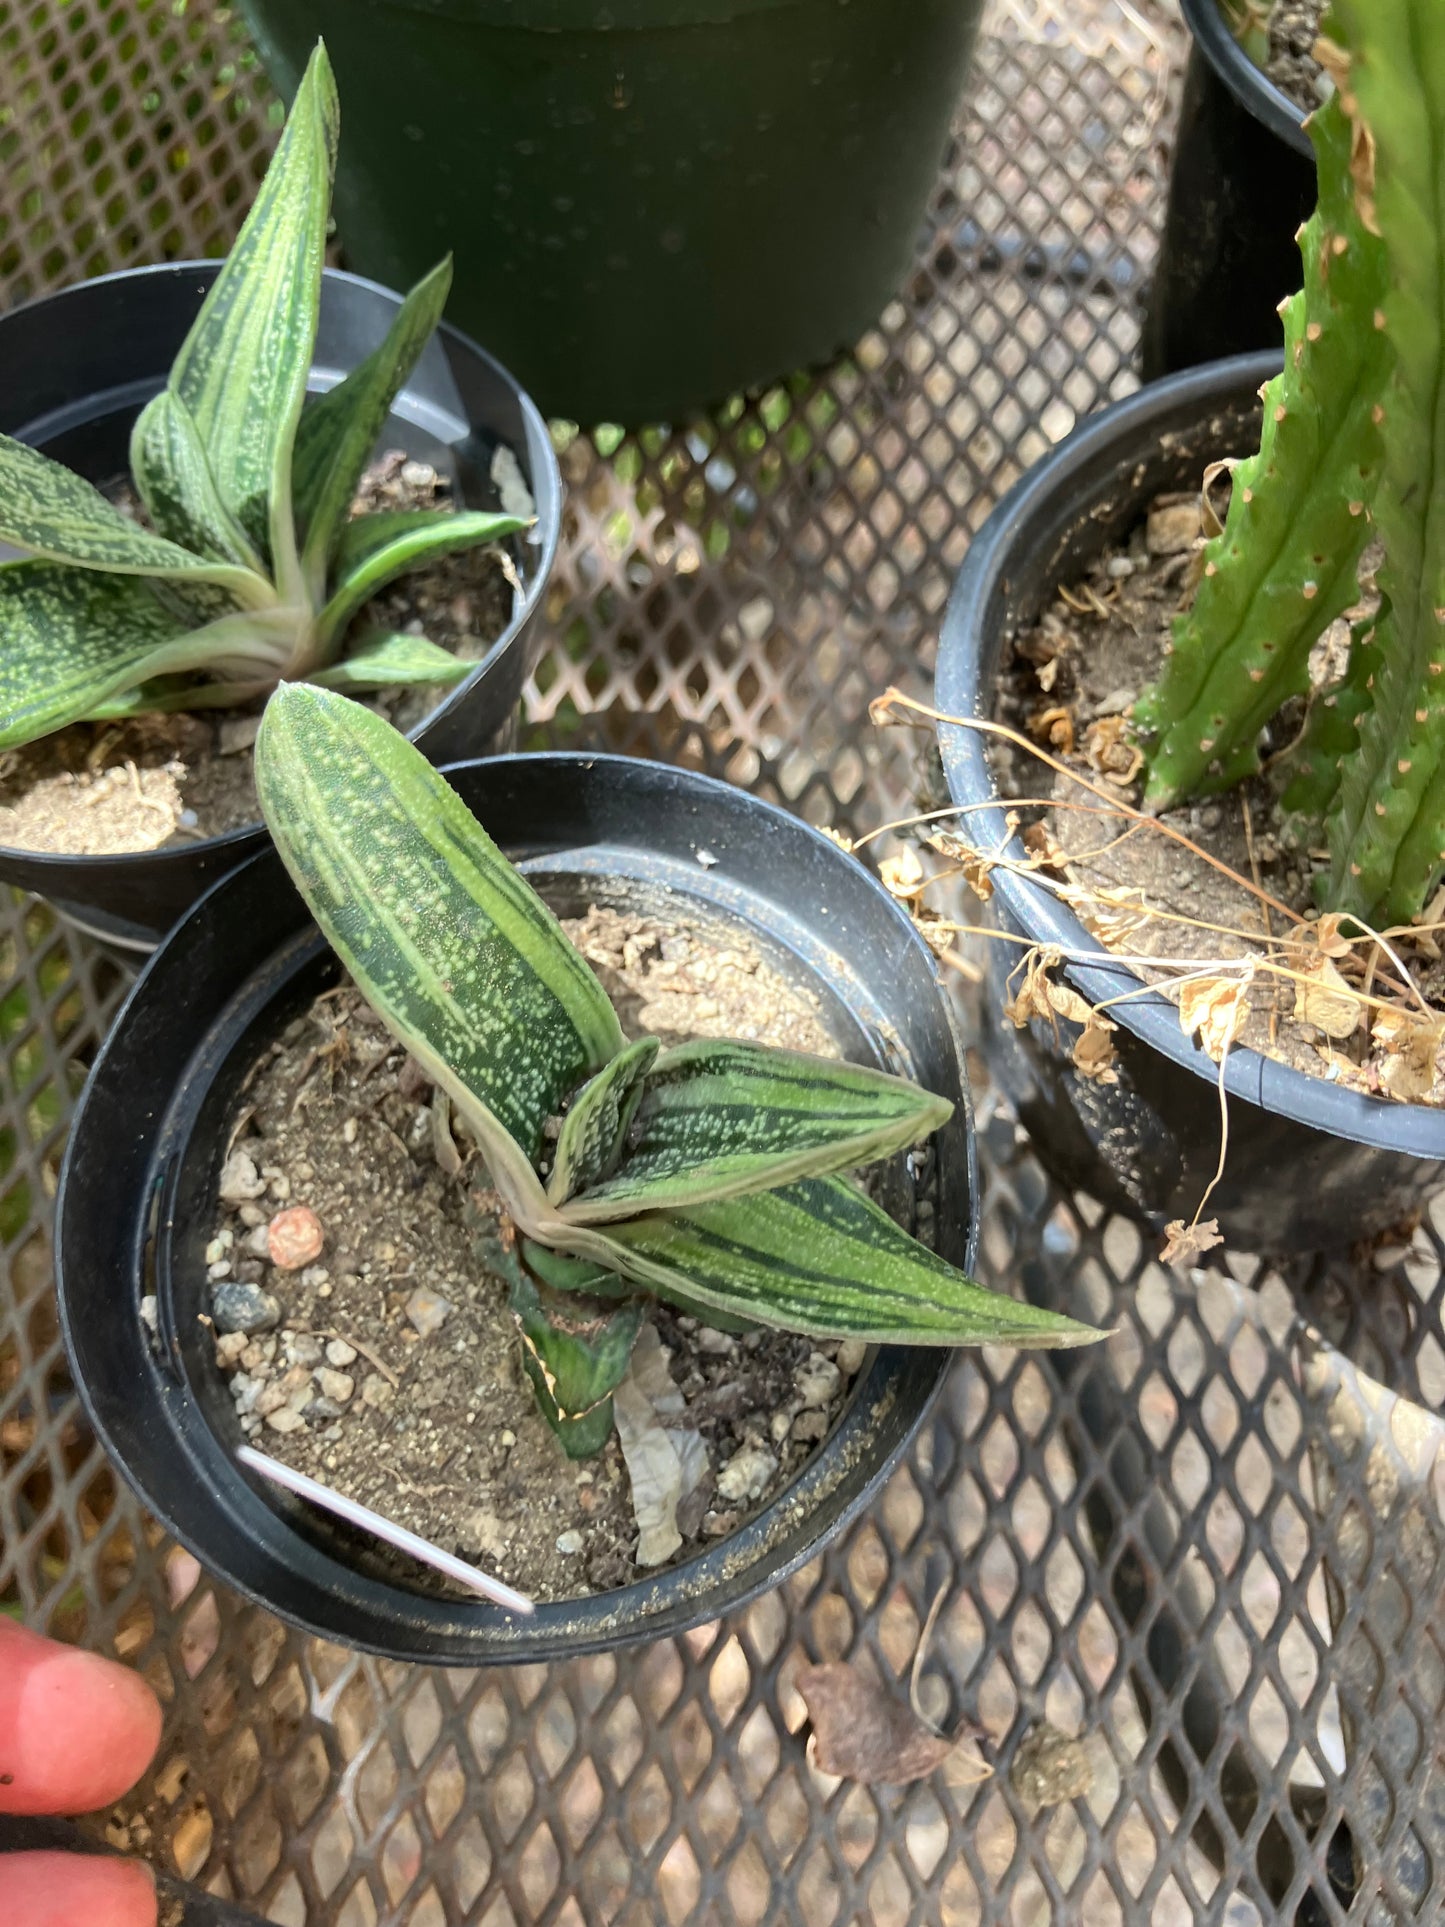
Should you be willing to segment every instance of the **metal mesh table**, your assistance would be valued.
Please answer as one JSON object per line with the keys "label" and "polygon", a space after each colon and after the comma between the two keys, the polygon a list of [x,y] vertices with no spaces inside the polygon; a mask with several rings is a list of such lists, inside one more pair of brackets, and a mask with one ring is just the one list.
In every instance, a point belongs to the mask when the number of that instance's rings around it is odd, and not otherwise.
{"label": "metal mesh table", "polygon": [[[151,1780],[104,1825],[114,1839],[290,1927],[527,1927],[527,1923],[825,1923],[1393,1922],[1437,1919],[1445,1813],[1438,1736],[1445,1685],[1437,1419],[1445,1400],[1445,1213],[1385,1244],[1280,1274],[1236,1255],[1208,1274],[1166,1272],[1137,1228],[1049,1190],[1004,1111],[984,1097],[986,1270],[1118,1327],[1107,1348],[1057,1359],[986,1352],[961,1358],[937,1417],[872,1514],[830,1552],[736,1619],[632,1654],[492,1673],[448,1673],[377,1663],[301,1637],[225,1594],[138,1515],[84,1430],[58,1345],[49,1271],[49,1210],[71,1101],[123,986],[118,971],[33,902],[13,902],[0,931],[0,1228],[9,1274],[0,1309],[0,1601],[144,1669],[168,1704],[165,1744]],[[960,555],[1003,487],[1084,413],[1131,386],[1137,302],[1154,247],[1181,30],[1165,0],[1001,0],[991,12],[909,285],[849,360],[679,428],[627,436],[559,428],[570,504],[545,653],[527,700],[527,741],[601,744],[705,766],[853,833],[891,818],[924,782],[915,737],[868,726],[867,702],[890,682],[926,692],[937,618]],[[224,247],[262,167],[278,114],[230,11],[184,0],[0,0],[0,297],[10,301],[104,267]],[[977,1721],[996,1772],[979,1784],[959,1764],[910,1789],[866,1789],[823,1779],[805,1761],[797,1666],[843,1655],[903,1682],[938,1587],[947,1587],[924,1689],[937,1716]],[[1089,1791],[1035,1812],[1012,1769],[1046,1722],[1082,1740]]]}

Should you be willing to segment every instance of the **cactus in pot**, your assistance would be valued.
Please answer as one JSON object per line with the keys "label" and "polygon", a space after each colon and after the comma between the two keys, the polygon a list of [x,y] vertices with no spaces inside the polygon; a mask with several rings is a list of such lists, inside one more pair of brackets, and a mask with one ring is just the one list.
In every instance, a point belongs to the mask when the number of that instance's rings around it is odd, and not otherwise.
{"label": "cactus in pot", "polygon": [[1375,926],[1406,922],[1421,911],[1445,869],[1445,12],[1435,0],[1336,0],[1323,50],[1338,94],[1310,123],[1319,163],[1319,209],[1301,236],[1306,286],[1285,308],[1286,369],[1265,391],[1261,450],[1236,468],[1227,524],[1204,551],[1204,572],[1193,608],[1179,619],[1164,672],[1134,708],[1147,756],[1146,802],[1157,810],[1236,782],[1259,767],[1259,735],[1286,699],[1309,691],[1309,654],[1330,624],[1360,599],[1360,564],[1372,536],[1381,544],[1378,612],[1355,630],[1344,674],[1315,697],[1299,744],[1285,761],[1284,809],[1302,843],[1327,843],[1330,861],[1315,882],[1320,904]]}

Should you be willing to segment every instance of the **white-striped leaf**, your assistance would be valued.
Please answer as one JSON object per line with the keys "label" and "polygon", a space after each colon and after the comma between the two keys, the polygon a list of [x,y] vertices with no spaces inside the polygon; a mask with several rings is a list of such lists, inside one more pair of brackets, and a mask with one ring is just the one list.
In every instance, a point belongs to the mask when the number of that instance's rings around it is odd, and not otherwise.
{"label": "white-striped leaf", "polygon": [[117,509],[79,475],[27,445],[0,435],[0,539],[40,559],[118,575],[191,580],[224,586],[252,606],[276,600],[269,584],[248,570],[210,560],[145,529]]}
{"label": "white-striped leaf", "polygon": [[946,1123],[953,1106],[906,1080],[839,1061],[729,1040],[700,1040],[665,1052],[651,1068],[631,1117],[624,1155],[615,1170],[590,1186],[580,1182],[561,1214],[570,1222],[596,1224],[779,1186],[808,1175],[825,1175],[868,1164],[919,1141]]}
{"label": "white-striped leaf", "polygon": [[37,561],[0,568],[0,748],[24,743],[92,714],[107,699],[154,675],[195,665],[182,658],[205,656],[206,642],[159,599],[147,582],[133,577],[88,571]]}
{"label": "white-striped leaf", "polygon": [[323,585],[359,482],[395,400],[441,318],[453,275],[450,255],[408,293],[383,343],[331,390],[305,406],[298,425],[293,463],[294,512],[298,527],[304,532],[303,566],[310,583]]}
{"label": "white-striped leaf", "polygon": [[983,1289],[905,1232],[846,1179],[813,1177],[772,1191],[647,1216],[582,1233],[590,1257],[601,1263],[609,1246],[618,1272],[664,1295],[675,1290],[705,1306],[806,1335],[922,1345],[996,1344],[1020,1347],[1070,1347],[1093,1342],[1105,1335],[1073,1321]]}
{"label": "white-striped leaf", "polygon": [[526,520],[513,516],[483,511],[448,512],[423,510],[384,512],[357,517],[345,525],[337,557],[336,590],[318,618],[318,632],[324,640],[339,636],[365,602],[394,579],[450,554],[504,539],[531,526]]}
{"label": "white-striped leaf", "polygon": [[394,685],[448,685],[462,680],[476,668],[476,663],[463,659],[424,638],[389,632],[371,639],[349,656],[311,675],[311,680],[315,686],[341,690],[382,688]]}
{"label": "white-striped leaf", "polygon": [[319,44],[310,60],[274,157],[244,225],[171,371],[169,385],[190,412],[205,448],[221,499],[259,553],[268,558],[284,593],[292,592],[282,563],[289,559],[297,569],[291,494],[292,451],[314,349],[339,119],[334,81],[325,51]]}
{"label": "white-striped leaf", "polygon": [[339,695],[302,684],[284,684],[269,702],[256,745],[256,780],[263,813],[283,859],[324,932],[375,1009],[468,1118],[507,1206],[527,1234],[535,1237],[553,1218],[534,1168],[545,1122],[573,1089],[623,1048],[621,1030],[603,988],[547,909],[424,756],[382,718]]}
{"label": "white-striped leaf", "polygon": [[642,1091],[642,1081],[661,1048],[659,1040],[647,1037],[631,1044],[576,1094],[564,1118],[547,1187],[548,1199],[559,1205],[579,1190],[605,1176],[615,1164]]}
{"label": "white-striped leaf", "polygon": [[242,529],[222,501],[194,420],[177,395],[164,388],[143,409],[132,432],[130,451],[132,476],[155,529],[197,555],[250,570],[264,577],[264,565]]}

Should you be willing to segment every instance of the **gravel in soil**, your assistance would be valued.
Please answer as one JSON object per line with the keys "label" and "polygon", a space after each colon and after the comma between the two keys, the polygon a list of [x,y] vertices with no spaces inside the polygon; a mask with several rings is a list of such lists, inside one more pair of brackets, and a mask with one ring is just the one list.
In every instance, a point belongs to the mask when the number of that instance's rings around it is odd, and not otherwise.
{"label": "gravel in soil", "polygon": [[[627,1472],[615,1429],[601,1456],[579,1465],[567,1461],[533,1401],[497,1260],[511,1232],[465,1138],[418,1068],[348,982],[318,998],[260,1058],[240,1103],[206,1260],[218,1355],[243,1433],[266,1451],[545,1602],[618,1587],[636,1578],[638,1531]],[[650,1314],[686,1408],[681,1421],[702,1435],[709,1470],[678,1516],[682,1557],[734,1530],[794,1479],[836,1421],[865,1349],[757,1330],[733,1337],[656,1304]],[[739,935],[595,907],[564,926],[605,982],[626,1031],[675,1042],[698,1035],[734,1036],[837,1056],[811,995],[788,982]]]}
{"label": "gravel in soil", "polygon": [[1313,112],[1332,93],[1332,84],[1313,53],[1327,5],[1327,0],[1275,0],[1268,21],[1269,51],[1265,67],[1266,75],[1306,113]]}
{"label": "gravel in soil", "polygon": [[[255,823],[260,815],[253,778],[252,749],[264,704],[257,702],[238,708],[147,715],[121,722],[77,724],[0,756],[0,846],[59,854],[106,855],[182,846]],[[481,660],[513,619],[513,592],[508,563],[496,546],[442,559],[386,588],[359,612],[343,648],[343,655],[379,629],[421,634],[464,660]],[[450,482],[429,465],[392,450],[374,462],[363,477],[352,512],[451,507]],[[369,692],[361,698],[405,732],[415,727],[450,691],[430,687]],[[117,491],[119,505],[137,514],[135,498]]]}
{"label": "gravel in soil", "polygon": [[[1138,956],[1208,961],[1277,952],[1291,921],[1261,904],[1252,881],[1297,917],[1313,917],[1312,881],[1325,853],[1293,847],[1283,830],[1268,758],[1293,742],[1304,716],[1297,701],[1282,709],[1265,740],[1266,773],[1228,792],[1169,810],[1157,821],[1199,846],[1194,851],[1163,831],[1097,813],[1097,799],[1016,747],[992,752],[1000,786],[1007,795],[1055,798],[1055,807],[1023,812],[1034,823],[1026,834],[1054,872],[1095,894],[1093,903],[1074,906],[1104,947]],[[1142,757],[1128,720],[1135,699],[1159,674],[1174,618],[1192,600],[1204,537],[1202,498],[1198,493],[1158,497],[1127,539],[1105,550],[1082,577],[1060,590],[1037,624],[1017,638],[1000,678],[998,715],[1088,781],[1137,809],[1142,797]],[[1313,1001],[1310,1010],[1330,1016],[1332,1029],[1305,1019],[1290,980],[1266,973],[1248,991],[1249,1015],[1236,1041],[1305,1072],[1369,1091],[1445,1103],[1445,1080],[1436,1048],[1445,1038],[1420,1036],[1412,1068],[1403,1064],[1399,1039],[1375,1035],[1359,1003]],[[1365,613],[1366,603],[1334,624],[1316,647],[1310,670],[1317,686],[1342,671],[1348,648],[1350,616]],[[1434,1009],[1445,1011],[1445,965],[1427,942],[1412,954],[1413,975]],[[1225,864],[1234,875],[1221,874],[1203,852]],[[1153,914],[1141,919],[1131,913],[1141,903]],[[1144,971],[1155,982],[1178,974]],[[1342,969],[1354,970],[1354,958],[1339,957]]]}

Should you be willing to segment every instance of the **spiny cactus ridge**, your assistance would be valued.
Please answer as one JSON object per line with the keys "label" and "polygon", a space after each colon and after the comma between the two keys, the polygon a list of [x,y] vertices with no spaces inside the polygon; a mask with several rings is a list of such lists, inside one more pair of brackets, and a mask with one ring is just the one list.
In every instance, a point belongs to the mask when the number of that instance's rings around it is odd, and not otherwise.
{"label": "spiny cactus ridge", "polygon": [[1310,648],[1356,597],[1358,563],[1370,533],[1369,513],[1383,458],[1378,403],[1389,369],[1389,346],[1376,322],[1386,285],[1386,251],[1361,218],[1351,173],[1353,129],[1339,102],[1333,101],[1310,122],[1319,171],[1319,206],[1299,236],[1305,271],[1303,290],[1284,305],[1285,371],[1263,390],[1264,416],[1260,451],[1236,465],[1226,527],[1205,548],[1202,578],[1192,607],[1177,619],[1164,674],[1135,704],[1135,722],[1152,741],[1147,752],[1146,806],[1162,811],[1188,796],[1227,788],[1258,768],[1258,734],[1287,698],[1307,692]]}

